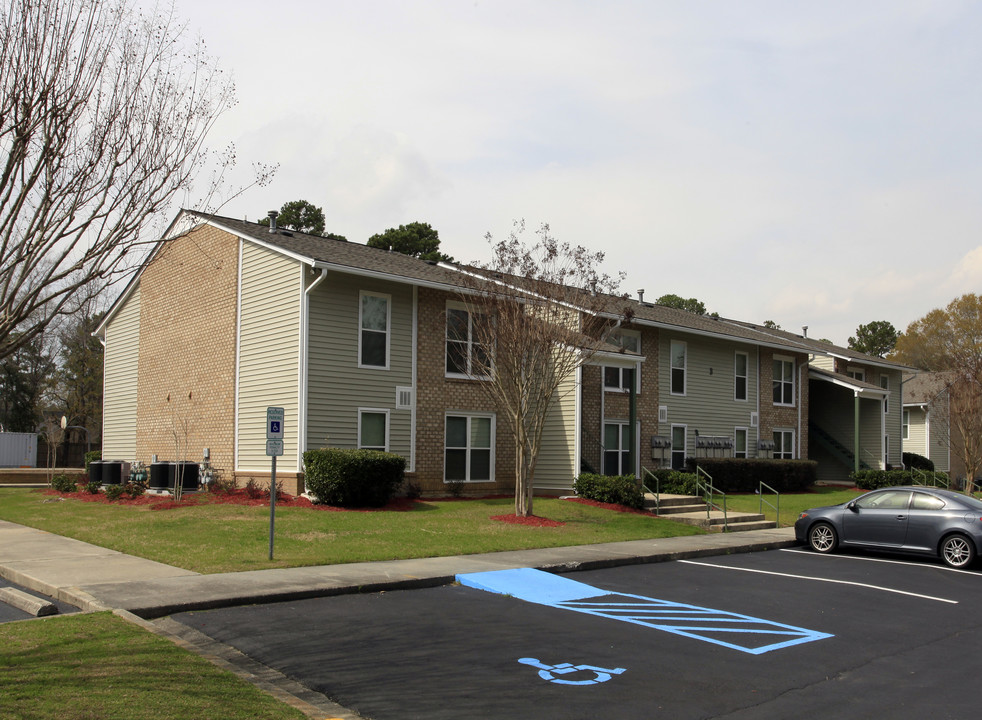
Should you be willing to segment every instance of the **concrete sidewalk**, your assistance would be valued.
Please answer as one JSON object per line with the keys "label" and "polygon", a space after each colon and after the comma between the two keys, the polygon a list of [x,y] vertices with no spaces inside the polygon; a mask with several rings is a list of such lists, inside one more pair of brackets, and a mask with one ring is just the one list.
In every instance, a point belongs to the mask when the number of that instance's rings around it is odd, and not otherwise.
{"label": "concrete sidewalk", "polygon": [[123,609],[149,620],[184,611],[360,592],[438,586],[453,582],[456,574],[523,567],[564,572],[723,554],[761,551],[794,545],[794,529],[788,528],[473,555],[266,570],[204,575],[0,520],[0,577],[86,610]]}

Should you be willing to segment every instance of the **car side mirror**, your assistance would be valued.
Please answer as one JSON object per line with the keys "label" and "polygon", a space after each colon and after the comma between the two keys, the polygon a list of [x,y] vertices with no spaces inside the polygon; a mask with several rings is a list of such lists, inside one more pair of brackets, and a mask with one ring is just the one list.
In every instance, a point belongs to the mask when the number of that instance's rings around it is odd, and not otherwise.
{"label": "car side mirror", "polygon": [[851,501],[846,505],[847,509],[848,509],[854,512],[858,512],[858,508],[855,501]]}

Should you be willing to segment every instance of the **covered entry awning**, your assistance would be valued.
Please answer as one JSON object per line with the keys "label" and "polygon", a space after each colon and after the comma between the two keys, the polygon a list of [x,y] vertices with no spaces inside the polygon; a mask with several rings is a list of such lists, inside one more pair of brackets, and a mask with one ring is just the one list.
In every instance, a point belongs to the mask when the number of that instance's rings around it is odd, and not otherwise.
{"label": "covered entry awning", "polygon": [[[860,399],[867,399],[882,402],[891,395],[889,390],[851,377],[847,375],[833,372],[813,367],[809,367],[809,380],[829,383],[852,392],[854,397],[854,432],[853,445],[854,471],[858,472],[860,468]],[[883,426],[885,420],[884,415],[881,411],[881,438],[886,430]]]}

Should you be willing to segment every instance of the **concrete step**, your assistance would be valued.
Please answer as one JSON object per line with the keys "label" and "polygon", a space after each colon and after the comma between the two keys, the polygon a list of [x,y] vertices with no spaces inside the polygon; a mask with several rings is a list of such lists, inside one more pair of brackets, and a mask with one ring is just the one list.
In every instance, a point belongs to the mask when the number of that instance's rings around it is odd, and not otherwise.
{"label": "concrete step", "polygon": [[[724,514],[720,511],[712,511],[707,515],[704,506],[700,512],[674,513],[665,516],[670,520],[700,527],[712,531],[722,531],[724,525]],[[745,513],[729,511],[725,519],[725,523],[729,531],[775,528],[776,524],[772,521],[767,521],[764,515],[756,513]]]}

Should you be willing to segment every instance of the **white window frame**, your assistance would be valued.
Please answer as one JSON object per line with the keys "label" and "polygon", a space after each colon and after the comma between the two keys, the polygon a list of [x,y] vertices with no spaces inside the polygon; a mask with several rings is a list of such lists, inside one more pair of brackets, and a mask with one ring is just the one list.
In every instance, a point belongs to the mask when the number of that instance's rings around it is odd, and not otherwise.
{"label": "white window frame", "polygon": [[902,410],[902,440],[909,440],[910,423],[910,410]]}
{"label": "white window frame", "polygon": [[[736,351],[734,355],[734,400],[740,402],[747,402],[749,398],[749,353],[742,351]],[[742,356],[744,360],[744,375],[739,375],[738,360]],[[743,378],[743,397],[740,397],[738,390],[738,380]]]}
{"label": "white window frame", "polygon": [[[474,339],[473,321],[474,311],[464,303],[456,301],[447,301],[444,317],[444,369],[446,377],[451,378],[488,380],[492,377],[487,374],[476,374],[472,372],[474,353],[474,347],[481,344]],[[466,358],[467,370],[463,373],[449,371],[447,367],[448,348],[450,342],[463,342],[466,346]],[[450,310],[466,312],[468,320],[467,337],[465,341],[451,340],[449,336],[449,322]],[[486,348],[492,371],[494,363],[493,354],[493,348]]]}
{"label": "white window frame", "polygon": [[[443,483],[457,482],[474,483],[484,483],[495,482],[496,415],[492,413],[486,413],[462,411],[447,411],[444,416],[443,449],[444,458],[443,463]],[[465,475],[465,480],[447,480],[447,465],[446,454],[449,449],[466,450]],[[467,445],[463,447],[448,447],[446,430],[447,420],[451,418],[467,418],[466,433]],[[471,421],[475,419],[490,419],[490,448],[472,448],[470,444],[471,432]],[[489,450],[489,479],[471,479],[471,453],[473,449]]]}
{"label": "white window frame", "polygon": [[[775,447],[772,456],[776,459],[796,459],[797,452],[796,447],[795,429],[791,428],[773,428],[772,432],[772,438],[774,439]],[[790,457],[785,457],[784,445],[783,440],[780,442],[773,436],[779,434],[783,436],[790,435]]]}
{"label": "white window frame", "polygon": [[[784,380],[783,371],[780,379],[772,375],[772,400],[774,405],[786,407],[796,407],[796,393],[797,389],[796,376],[796,360],[792,357],[775,355],[772,359],[772,370],[775,363],[782,363],[782,369],[785,362],[791,366],[790,380]],[[779,383],[782,389],[781,395],[782,401],[774,400],[773,395],[774,384]],[[790,384],[791,392],[791,403],[783,402],[784,393],[783,388]]]}
{"label": "white window frame", "polygon": [[[358,367],[366,369],[389,370],[390,366],[392,297],[388,294],[363,290],[359,294],[358,329]],[[386,303],[386,328],[384,332],[385,338],[385,360],[384,365],[367,364],[363,362],[363,339],[365,331],[381,335],[382,331],[371,329],[366,329],[363,325],[363,315],[364,301],[366,297],[382,298]]]}
{"label": "white window frame", "polygon": [[[889,392],[889,375],[885,374],[881,374],[879,380],[880,387],[884,390]],[[889,403],[889,395],[884,395],[883,400],[883,406],[884,414],[888,413]]]}
{"label": "white window frame", "polygon": [[[615,366],[603,366],[603,371],[604,391],[611,392],[630,393],[629,373],[633,373],[636,394],[641,394],[640,379],[640,363],[633,367]],[[609,384],[607,380],[607,370],[617,370],[617,385]]]}
{"label": "white window frame", "polygon": [[[390,411],[386,408],[380,408],[358,407],[358,415],[356,443],[359,449],[363,449],[380,450],[384,452],[389,452],[390,434]],[[385,420],[384,439],[384,447],[380,448],[376,446],[367,446],[362,444],[362,429],[363,417],[365,414],[384,415]]]}
{"label": "white window frame", "polygon": [[[615,451],[619,454],[617,464],[620,471],[617,475],[638,475],[640,455],[639,451],[640,445],[640,420],[636,423],[634,435],[635,445],[634,451],[635,465],[634,469],[626,469],[625,466],[629,459],[630,455],[629,449],[625,446],[627,431],[630,424],[627,420],[606,419],[603,423],[603,436],[605,441],[607,426],[616,426],[618,430],[618,447]],[[601,472],[606,475],[606,452],[616,452],[604,445],[602,450],[603,454],[601,458]]]}
{"label": "white window frame", "polygon": [[858,381],[865,382],[865,378],[866,374],[864,369],[855,367],[847,367],[846,375],[851,378]]}
{"label": "white window frame", "polygon": [[[749,429],[746,427],[734,427],[733,449],[735,458],[749,458]],[[738,448],[738,443],[737,439],[740,433],[743,433],[744,443],[744,447],[741,452]]]}
{"label": "white window frame", "polygon": [[[688,357],[687,346],[687,342],[678,340],[670,340],[669,347],[669,364],[670,375],[669,380],[670,394],[677,396],[686,396],[687,392],[687,363]],[[683,351],[683,364],[682,368],[675,368],[674,363],[675,355],[674,348],[679,345]],[[680,369],[682,373],[682,389],[680,393],[675,390],[674,374],[677,369]]]}

